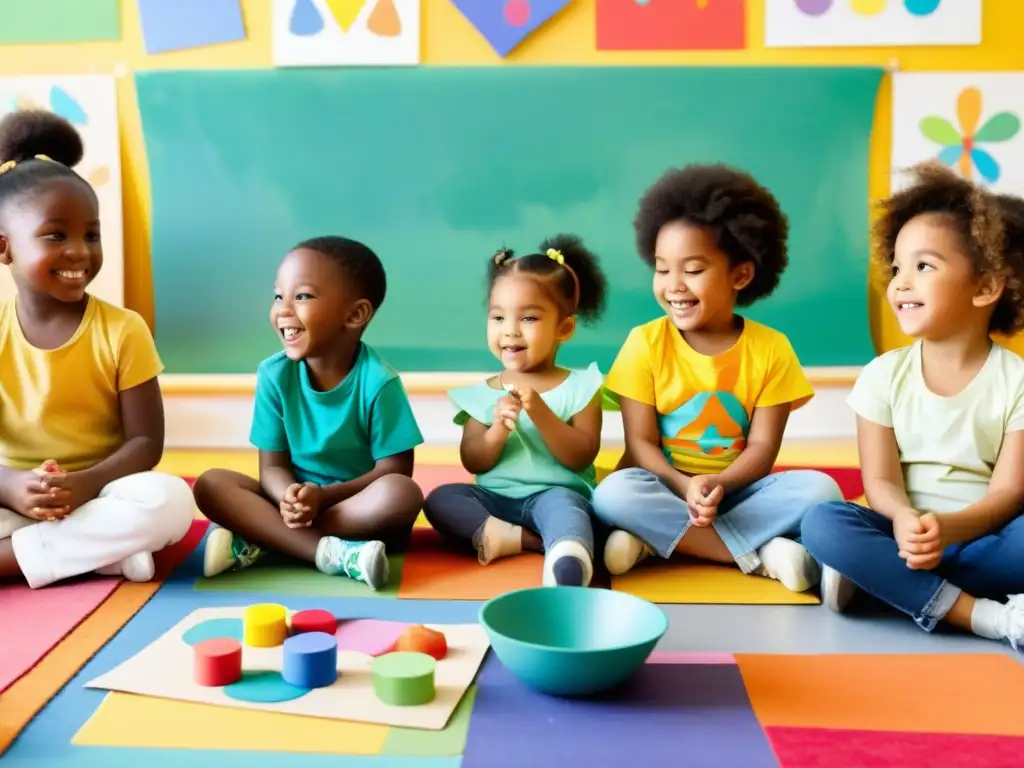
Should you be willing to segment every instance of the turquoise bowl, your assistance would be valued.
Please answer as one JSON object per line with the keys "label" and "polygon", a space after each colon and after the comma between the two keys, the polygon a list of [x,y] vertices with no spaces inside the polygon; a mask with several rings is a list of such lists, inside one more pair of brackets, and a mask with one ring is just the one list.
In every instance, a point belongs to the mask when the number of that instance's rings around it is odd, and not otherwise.
{"label": "turquoise bowl", "polygon": [[626,593],[583,587],[537,587],[509,592],[484,603],[478,617],[488,635],[495,654],[508,670],[527,686],[543,693],[561,696],[585,696],[605,691],[625,681],[646,659],[668,628],[668,617],[656,604]]}

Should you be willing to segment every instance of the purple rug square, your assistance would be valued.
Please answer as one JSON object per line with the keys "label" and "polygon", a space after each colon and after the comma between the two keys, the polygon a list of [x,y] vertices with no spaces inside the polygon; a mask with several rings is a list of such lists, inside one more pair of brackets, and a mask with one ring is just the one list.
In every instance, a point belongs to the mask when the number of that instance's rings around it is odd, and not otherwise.
{"label": "purple rug square", "polygon": [[516,680],[492,654],[481,669],[462,767],[467,768],[505,768],[615,765],[674,768],[685,764],[706,768],[777,768],[778,762],[752,709],[737,665],[645,664],[616,691],[584,699],[564,699],[535,693]]}

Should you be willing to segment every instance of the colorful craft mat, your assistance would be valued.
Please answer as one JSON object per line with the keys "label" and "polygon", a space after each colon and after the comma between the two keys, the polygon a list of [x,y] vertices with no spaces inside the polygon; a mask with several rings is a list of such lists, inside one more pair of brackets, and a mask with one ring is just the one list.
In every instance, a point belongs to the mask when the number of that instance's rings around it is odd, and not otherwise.
{"label": "colorful craft mat", "polygon": [[[145,583],[115,582],[115,589],[103,603],[73,628],[62,642],[42,654],[36,666],[0,694],[0,756],[7,749],[21,731],[58,691],[142,608],[201,541],[209,526],[206,520],[196,520],[181,541],[155,555],[156,573],[153,581]],[[7,640],[5,636],[0,643],[6,657]],[[47,590],[37,590],[41,594]]]}
{"label": "colorful craft mat", "polygon": [[63,638],[99,607],[122,582],[121,578],[91,578],[71,583],[64,583],[36,590],[22,584],[0,587],[0,693],[25,674]]}

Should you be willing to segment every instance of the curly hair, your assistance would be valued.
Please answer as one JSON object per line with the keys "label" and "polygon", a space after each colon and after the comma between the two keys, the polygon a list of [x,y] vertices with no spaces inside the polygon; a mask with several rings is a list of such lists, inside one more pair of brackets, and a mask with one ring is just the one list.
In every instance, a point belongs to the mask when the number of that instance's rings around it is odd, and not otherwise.
{"label": "curly hair", "polygon": [[739,292],[736,302],[738,306],[748,306],[771,295],[778,285],[788,262],[789,223],[775,196],[748,173],[720,164],[693,164],[666,171],[641,197],[634,223],[637,250],[644,261],[653,266],[658,235],[662,227],[675,221],[705,228],[714,234],[719,248],[727,257],[732,267],[749,262],[755,267],[752,282]]}
{"label": "curly hair", "polygon": [[895,256],[895,244],[900,231],[913,219],[920,215],[939,214],[957,233],[978,277],[1003,277],[1006,286],[990,320],[990,333],[1011,334],[1024,328],[1024,200],[1008,195],[997,195],[963,178],[937,161],[930,161],[910,167],[907,171],[913,182],[880,203],[880,215],[872,228],[876,263],[890,273]]}
{"label": "curly hair", "polygon": [[[15,163],[0,178],[0,204],[33,191],[41,184],[57,178],[77,179],[91,189],[86,181],[71,169],[82,160],[84,152],[82,140],[76,129],[64,118],[44,110],[24,110],[10,113],[0,120],[0,164]],[[54,162],[36,158],[41,155]]]}
{"label": "curly hair", "polygon": [[[540,245],[539,252],[516,257],[511,249],[502,248],[491,258],[488,273],[488,288],[492,287],[497,278],[510,274],[521,273],[537,277],[549,283],[569,314],[578,315],[586,324],[597,320],[603,312],[607,293],[606,279],[596,255],[586,247],[578,236],[567,234],[559,234],[545,240]],[[559,263],[548,255],[549,248],[561,253],[564,263]]]}

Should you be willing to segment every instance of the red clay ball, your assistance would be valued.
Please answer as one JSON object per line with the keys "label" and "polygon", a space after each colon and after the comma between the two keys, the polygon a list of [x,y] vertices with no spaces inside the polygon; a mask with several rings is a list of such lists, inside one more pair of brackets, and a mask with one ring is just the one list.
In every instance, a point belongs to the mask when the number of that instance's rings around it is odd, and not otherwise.
{"label": "red clay ball", "polygon": [[198,685],[208,687],[222,687],[236,682],[241,678],[242,668],[242,646],[237,640],[226,638],[216,638],[203,641],[193,646],[194,654],[194,680]]}
{"label": "red clay ball", "polygon": [[294,614],[291,619],[292,634],[299,634],[313,632],[321,632],[333,635],[337,631],[338,621],[333,614],[325,610],[314,609],[300,611]]}
{"label": "red clay ball", "polygon": [[414,625],[407,628],[399,637],[395,647],[396,651],[404,651],[424,653],[439,661],[446,657],[448,650],[446,637],[443,633],[421,625]]}

